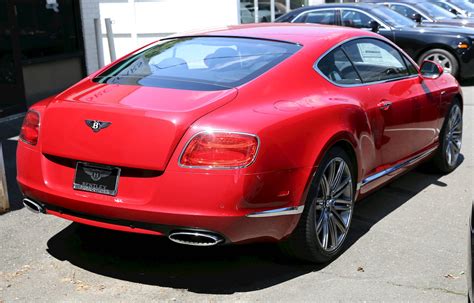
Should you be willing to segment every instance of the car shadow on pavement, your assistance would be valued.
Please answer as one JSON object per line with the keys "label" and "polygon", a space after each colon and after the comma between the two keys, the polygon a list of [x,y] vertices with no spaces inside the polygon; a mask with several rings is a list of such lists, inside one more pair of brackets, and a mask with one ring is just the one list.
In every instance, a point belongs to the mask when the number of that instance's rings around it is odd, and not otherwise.
{"label": "car shadow on pavement", "polygon": [[[418,194],[424,190],[429,186],[435,186],[446,187],[447,184],[439,180],[444,175],[438,174],[433,172],[433,167],[428,162],[407,173],[371,195],[357,203],[354,213],[351,226],[351,230],[346,241],[349,247],[368,232],[373,226]],[[465,160],[462,154],[459,158],[459,166]]]}
{"label": "car shadow on pavement", "polygon": [[[73,223],[49,240],[47,244],[49,253],[54,257],[94,273],[118,279],[139,283],[187,290],[195,293],[224,294],[253,291],[273,286],[311,272],[319,271],[329,264],[319,265],[303,263],[288,259],[282,255],[275,244],[261,244],[233,245],[202,248],[178,245],[160,237],[125,233],[94,228]],[[351,231],[348,236],[343,253],[362,237],[376,224],[428,186],[448,186],[439,180],[441,175],[428,173],[430,167],[426,166],[412,171],[358,203],[355,209]]]}
{"label": "car shadow on pavement", "polygon": [[305,264],[295,266],[294,262],[286,260],[275,245],[269,244],[232,245],[213,247],[193,247],[176,244],[163,237],[124,233],[106,230],[102,230],[73,223],[48,241],[48,252],[55,258],[68,261],[74,265],[94,273],[132,282],[178,289],[186,289],[195,293],[218,294],[231,294],[237,292],[248,292],[273,286],[324,267]]}

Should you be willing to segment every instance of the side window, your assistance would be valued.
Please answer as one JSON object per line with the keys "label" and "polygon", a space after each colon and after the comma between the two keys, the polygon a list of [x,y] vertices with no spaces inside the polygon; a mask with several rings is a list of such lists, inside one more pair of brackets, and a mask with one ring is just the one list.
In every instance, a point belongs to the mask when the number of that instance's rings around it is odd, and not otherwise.
{"label": "side window", "polygon": [[356,11],[348,10],[343,10],[342,9],[341,14],[342,25],[347,27],[360,28],[370,28],[370,23],[373,19],[364,13]]}
{"label": "side window", "polygon": [[312,11],[302,15],[296,19],[295,18],[294,22],[301,23],[314,23],[321,24],[334,25],[335,23],[335,11],[333,10],[323,10],[321,11]]}
{"label": "side window", "polygon": [[386,43],[375,39],[359,39],[346,43],[343,47],[345,52],[349,57],[361,77],[363,82],[373,82],[393,79],[409,75],[405,62],[398,50]]}
{"label": "side window", "polygon": [[435,4],[446,10],[450,11],[452,7],[445,3],[441,2],[435,2]]}
{"label": "side window", "polygon": [[411,75],[416,75],[418,74],[418,70],[413,63],[404,56],[402,55],[404,61],[406,66],[407,66],[408,73]]}
{"label": "side window", "polygon": [[398,13],[406,17],[410,18],[417,12],[412,9],[408,7],[401,5],[392,4],[391,6],[391,10],[392,9]]}
{"label": "side window", "polygon": [[361,79],[348,58],[341,48],[337,48],[326,55],[318,62],[317,67],[327,78],[334,82],[338,84],[343,84],[347,85],[352,84],[358,84],[362,83]]}
{"label": "side window", "polygon": [[[417,12],[411,8],[403,5],[393,4],[391,4],[390,8],[400,14],[411,19],[415,14],[418,14],[418,12]],[[422,21],[426,21],[426,18],[422,17]]]}

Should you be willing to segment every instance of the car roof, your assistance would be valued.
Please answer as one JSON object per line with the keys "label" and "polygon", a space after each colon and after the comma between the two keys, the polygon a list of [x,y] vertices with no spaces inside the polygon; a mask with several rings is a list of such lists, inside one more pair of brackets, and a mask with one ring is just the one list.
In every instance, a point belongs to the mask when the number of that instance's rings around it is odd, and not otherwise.
{"label": "car roof", "polygon": [[305,45],[315,45],[328,43],[328,41],[339,42],[352,37],[363,36],[376,36],[375,34],[362,30],[345,27],[325,25],[315,24],[291,23],[261,23],[257,24],[251,24],[231,26],[183,34],[171,37],[198,36],[224,36],[241,37],[262,39],[283,41]]}

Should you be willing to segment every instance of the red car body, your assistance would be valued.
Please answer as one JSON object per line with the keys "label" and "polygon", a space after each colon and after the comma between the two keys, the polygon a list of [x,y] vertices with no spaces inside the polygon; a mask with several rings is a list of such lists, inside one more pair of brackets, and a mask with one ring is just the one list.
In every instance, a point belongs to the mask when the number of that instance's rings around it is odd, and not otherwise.
{"label": "red car body", "polygon": [[[331,146],[338,145],[347,150],[357,164],[356,175],[357,184],[356,199],[360,199],[431,155],[437,147],[440,130],[453,97],[463,100],[459,86],[452,76],[445,74],[436,79],[427,79],[420,76],[374,84],[342,87],[333,84],[313,68],[315,62],[336,45],[360,37],[383,38],[373,33],[345,28],[310,25],[267,24],[231,27],[194,34],[200,36],[246,37],[294,42],[302,47],[296,53],[256,78],[238,87],[216,91],[198,91],[128,85],[98,83],[91,80],[110,67],[106,67],[59,94],[36,104],[29,109],[39,114],[39,135],[35,146],[19,140],[17,155],[18,182],[24,196],[45,206],[45,212],[73,221],[110,229],[167,236],[174,230],[204,230],[220,235],[230,244],[251,241],[278,241],[290,235],[297,224],[304,205],[309,184],[324,154]],[[217,130],[255,135],[259,142],[258,151],[251,165],[235,169],[215,169],[197,168],[180,165],[180,157],[190,139],[199,132]],[[77,160],[122,168],[117,194],[113,196],[76,190],[72,188]],[[83,122],[88,119],[111,121],[112,125],[95,133]],[[391,110],[383,110],[381,102],[392,101]]]}

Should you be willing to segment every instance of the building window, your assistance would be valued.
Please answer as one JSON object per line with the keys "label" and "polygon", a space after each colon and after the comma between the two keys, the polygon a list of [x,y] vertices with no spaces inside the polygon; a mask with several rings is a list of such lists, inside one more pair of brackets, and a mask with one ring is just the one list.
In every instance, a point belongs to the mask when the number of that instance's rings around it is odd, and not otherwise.
{"label": "building window", "polygon": [[[240,8],[241,23],[253,23],[256,21],[255,10],[255,4],[254,0],[241,0],[240,3],[241,3]],[[275,0],[275,19],[283,15],[290,10],[298,8],[303,6],[307,4],[308,0],[289,0],[290,8],[289,10],[286,6],[287,2],[286,0]],[[258,22],[271,22],[271,11],[270,0],[258,0]]]}
{"label": "building window", "polygon": [[324,2],[329,3],[346,3],[361,2],[358,0],[327,0]]}
{"label": "building window", "polygon": [[80,52],[81,48],[80,38],[77,19],[73,17],[78,15],[76,1],[70,0],[59,0],[52,4],[46,4],[46,1],[30,0],[17,0],[15,4],[17,12],[17,19],[22,61],[28,61],[34,59],[74,53]]}

